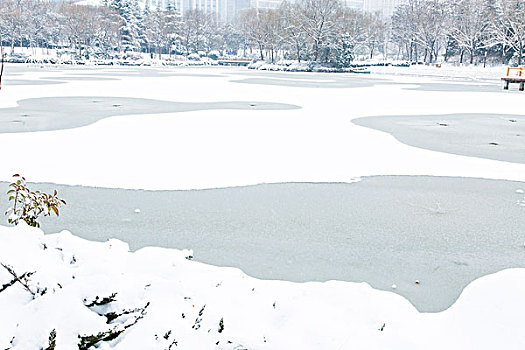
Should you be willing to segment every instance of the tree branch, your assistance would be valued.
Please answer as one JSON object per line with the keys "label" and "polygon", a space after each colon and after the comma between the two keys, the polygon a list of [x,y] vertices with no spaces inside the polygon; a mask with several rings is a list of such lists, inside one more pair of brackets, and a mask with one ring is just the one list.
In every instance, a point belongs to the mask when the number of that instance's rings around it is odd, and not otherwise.
{"label": "tree branch", "polygon": [[0,263],[1,266],[5,268],[8,272],[10,274],[14,277],[14,279],[10,285],[4,285],[0,291],[2,291],[11,285],[12,285],[17,282],[18,282],[34,297],[36,296],[35,292],[32,291],[29,286],[27,282],[27,278],[31,276],[35,272],[27,272],[20,276],[17,275],[13,268],[9,266],[2,263]]}

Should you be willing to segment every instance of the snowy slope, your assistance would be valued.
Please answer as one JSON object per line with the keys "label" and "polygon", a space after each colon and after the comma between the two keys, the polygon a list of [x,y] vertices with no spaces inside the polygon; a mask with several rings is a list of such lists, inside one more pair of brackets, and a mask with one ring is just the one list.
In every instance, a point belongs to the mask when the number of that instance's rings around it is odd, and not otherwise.
{"label": "snowy slope", "polygon": [[27,281],[28,291],[19,281],[8,287],[13,276],[0,266],[0,349],[40,349],[48,347],[50,333],[55,329],[57,350],[78,348],[79,336],[118,334],[114,339],[100,343],[99,349],[214,349],[475,349],[524,349],[525,333],[522,317],[525,312],[525,269],[511,269],[479,279],[466,288],[459,300],[447,311],[437,314],[419,314],[408,301],[393,293],[375,290],[365,283],[332,282],[299,284],[279,281],[263,281],[251,278],[236,269],[209,266],[185,259],[192,252],[152,248],[130,253],[126,244],[115,240],[99,243],[82,240],[67,232],[44,236],[42,231],[22,225],[14,228],[0,227],[0,263],[10,267],[19,276],[27,272],[34,272]]}

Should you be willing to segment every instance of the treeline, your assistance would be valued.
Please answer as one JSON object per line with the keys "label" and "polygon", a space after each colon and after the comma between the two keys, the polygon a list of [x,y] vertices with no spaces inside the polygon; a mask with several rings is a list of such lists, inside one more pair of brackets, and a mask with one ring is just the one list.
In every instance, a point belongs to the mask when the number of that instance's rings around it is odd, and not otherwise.
{"label": "treeline", "polygon": [[284,1],[277,10],[250,9],[242,11],[233,23],[218,23],[214,16],[197,10],[192,10],[181,15],[172,4],[163,9],[150,7],[148,0],[142,8],[136,0],[105,0],[104,5],[98,7],[34,0],[0,0],[0,39],[3,45],[47,48],[69,48],[82,57],[111,57],[115,55],[142,52],[158,54],[185,54],[218,51],[222,54],[245,55],[271,61],[286,59],[317,62],[334,66],[346,66],[358,56],[372,58],[379,54],[383,57],[432,63],[440,59],[449,60],[453,58],[462,63],[480,63],[490,59],[505,63],[514,60],[521,65],[525,41],[525,0],[409,0],[397,8],[392,18],[384,18],[377,14],[365,13],[347,8],[338,0],[310,0]]}
{"label": "treeline", "polygon": [[3,45],[13,47],[20,46],[34,48],[67,48],[77,50],[78,56],[106,58],[119,54],[138,52],[190,54],[197,51],[224,50],[238,46],[234,44],[229,46],[225,44],[233,31],[228,26],[218,26],[213,18],[199,11],[188,11],[183,18],[171,5],[166,9],[150,9],[147,5],[142,9],[136,0],[116,0],[108,1],[105,6],[87,6],[64,2],[51,2],[36,0],[0,0],[0,38]]}
{"label": "treeline", "polygon": [[327,63],[337,66],[347,66],[354,58],[356,50],[366,48],[372,57],[379,45],[387,41],[387,22],[382,19],[379,14],[365,13],[344,7],[339,0],[299,0],[295,2],[283,2],[279,9],[273,10],[264,10],[250,9],[241,13],[238,23],[239,32],[247,43],[248,47],[257,49],[261,59],[266,59],[274,61],[276,57],[317,62]]}
{"label": "treeline", "polygon": [[181,15],[173,5],[164,9],[151,9],[147,3],[142,9],[136,0],[107,0],[104,6],[97,7],[76,5],[71,3],[53,3],[36,0],[0,0],[0,18],[1,38],[4,45],[32,47],[69,48],[77,50],[79,56],[110,56],[116,53],[143,52],[162,54],[187,54],[217,50],[223,54],[242,54],[273,61],[282,58],[315,61],[341,66],[347,65],[353,60],[356,47],[360,45],[369,49],[372,56],[378,44],[385,41],[386,23],[378,14],[361,13],[344,7],[338,0],[303,0],[292,3],[284,2],[278,10],[249,9],[241,12],[234,23],[218,23],[214,16],[198,10],[191,10]]}
{"label": "treeline", "polygon": [[459,63],[466,62],[475,63],[481,61],[485,62],[488,56],[497,59],[502,63],[507,63],[514,58],[517,64],[522,64],[525,39],[525,0],[407,0],[406,4],[398,7],[393,15],[392,20],[390,40],[395,43],[402,57],[409,60],[423,60],[430,63],[435,62],[441,54],[446,62],[452,56],[459,57]]}

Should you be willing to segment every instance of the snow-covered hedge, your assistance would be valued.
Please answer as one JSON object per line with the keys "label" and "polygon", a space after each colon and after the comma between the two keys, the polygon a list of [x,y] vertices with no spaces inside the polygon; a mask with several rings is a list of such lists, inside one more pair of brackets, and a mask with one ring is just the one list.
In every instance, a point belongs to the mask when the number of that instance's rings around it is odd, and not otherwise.
{"label": "snow-covered hedge", "polygon": [[275,63],[270,63],[260,60],[262,61],[256,61],[248,65],[249,69],[273,71],[307,72],[341,73],[363,72],[364,68],[375,67],[393,66],[396,67],[408,67],[411,65],[405,61],[374,62],[355,62],[349,67],[342,68],[332,67],[317,63],[305,61],[299,62],[295,60],[281,60]]}
{"label": "snow-covered hedge", "polygon": [[139,350],[170,349],[272,349],[463,349],[524,349],[525,335],[522,322],[525,308],[525,269],[507,270],[481,279],[472,283],[453,307],[441,314],[419,314],[408,301],[394,293],[375,290],[365,283],[328,282],[299,284],[279,281],[263,281],[248,277],[237,269],[215,267],[188,260],[192,252],[147,247],[131,254],[126,243],[115,240],[99,243],[78,238],[67,232],[45,235],[41,230],[21,224],[14,228],[0,227],[0,349],[48,349],[50,344],[56,344],[56,350],[86,349],[90,348]]}

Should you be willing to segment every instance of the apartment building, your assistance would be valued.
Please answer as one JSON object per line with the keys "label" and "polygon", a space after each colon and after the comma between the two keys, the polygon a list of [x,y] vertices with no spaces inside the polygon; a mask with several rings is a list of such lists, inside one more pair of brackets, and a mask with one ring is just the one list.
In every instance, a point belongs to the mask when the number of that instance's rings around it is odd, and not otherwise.
{"label": "apartment building", "polygon": [[363,7],[364,11],[373,12],[377,12],[381,13],[385,17],[391,17],[394,12],[396,7],[402,4],[405,0],[363,0]]}

